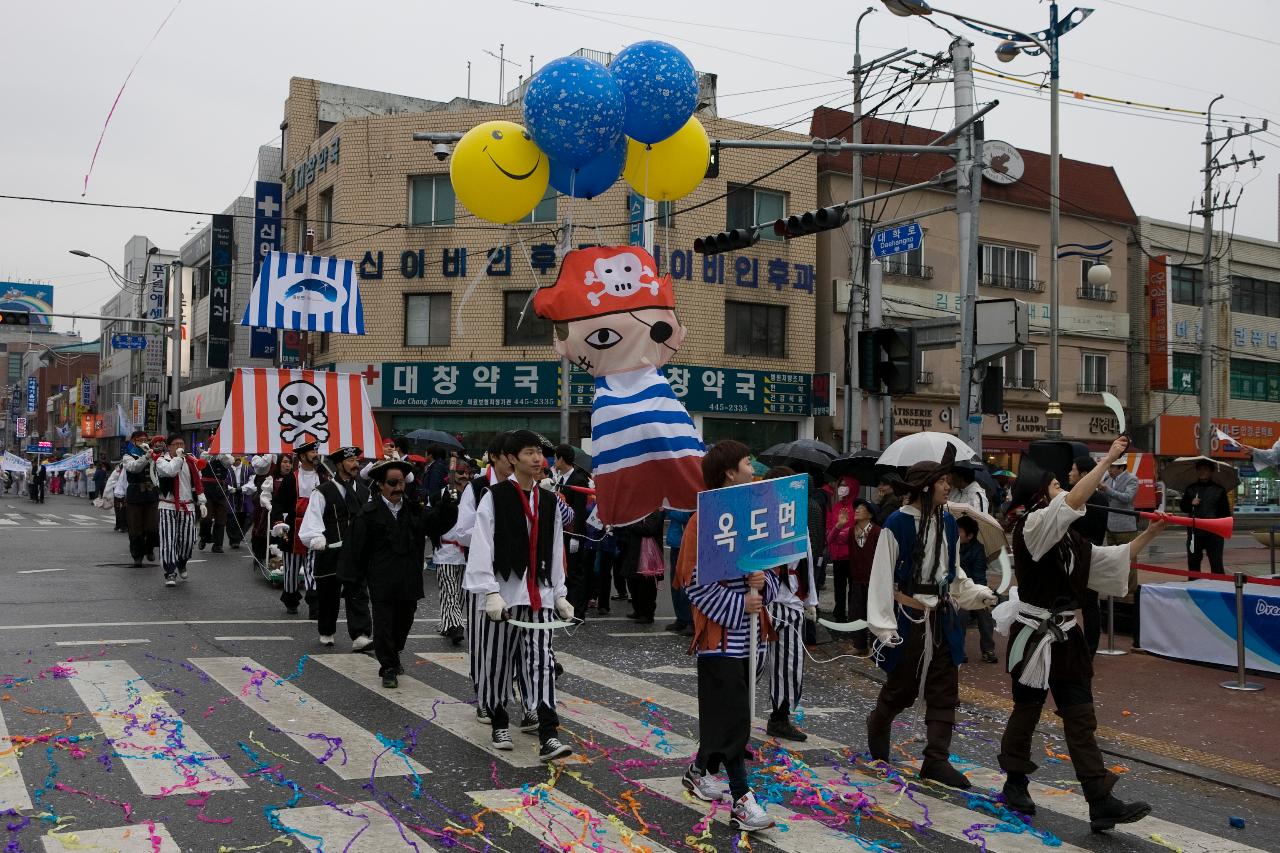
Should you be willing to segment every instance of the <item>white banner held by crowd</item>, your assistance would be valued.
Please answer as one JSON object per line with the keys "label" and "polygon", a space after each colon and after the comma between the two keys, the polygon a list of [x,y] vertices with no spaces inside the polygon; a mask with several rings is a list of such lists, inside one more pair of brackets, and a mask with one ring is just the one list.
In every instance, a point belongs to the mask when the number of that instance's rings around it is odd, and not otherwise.
{"label": "white banner held by crowd", "polygon": [[46,470],[51,473],[61,471],[86,470],[94,464],[94,450],[87,449],[46,466]]}
{"label": "white banner held by crowd", "polygon": [[3,470],[18,473],[28,473],[31,469],[31,463],[30,461],[8,451],[5,451],[3,455],[3,462],[2,466]]}

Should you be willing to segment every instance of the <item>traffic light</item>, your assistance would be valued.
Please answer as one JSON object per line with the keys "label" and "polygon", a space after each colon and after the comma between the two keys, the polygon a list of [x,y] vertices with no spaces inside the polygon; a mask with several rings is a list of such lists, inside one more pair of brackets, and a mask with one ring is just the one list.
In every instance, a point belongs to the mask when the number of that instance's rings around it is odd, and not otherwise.
{"label": "traffic light", "polygon": [[835,229],[848,222],[850,218],[848,209],[841,205],[835,205],[776,220],[773,226],[774,233],[787,239],[814,234],[823,231]]}
{"label": "traffic light", "polygon": [[738,228],[712,235],[695,239],[693,248],[696,252],[706,255],[713,255],[737,249],[742,249],[752,246],[761,239],[760,228]]}
{"label": "traffic light", "polygon": [[181,409],[169,409],[165,411],[165,426],[164,430],[167,435],[181,430]]}
{"label": "traffic light", "polygon": [[871,393],[885,393],[892,396],[915,394],[921,360],[914,329],[905,327],[861,330],[858,337],[859,357],[858,388]]}
{"label": "traffic light", "polygon": [[7,325],[30,326],[30,311],[10,311],[0,311],[0,325]]}

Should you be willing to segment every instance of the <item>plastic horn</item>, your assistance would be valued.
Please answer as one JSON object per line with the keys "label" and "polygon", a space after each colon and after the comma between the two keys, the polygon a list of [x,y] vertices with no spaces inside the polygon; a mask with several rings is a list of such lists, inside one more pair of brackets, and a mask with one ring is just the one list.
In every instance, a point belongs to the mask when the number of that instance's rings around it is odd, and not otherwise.
{"label": "plastic horn", "polygon": [[597,490],[581,486],[567,485],[567,489],[594,496]]}
{"label": "plastic horn", "polygon": [[1143,511],[1112,508],[1106,511],[1154,520],[1160,520],[1176,525],[1204,531],[1228,539],[1232,536],[1234,528],[1234,517],[1214,518],[1201,518]]}

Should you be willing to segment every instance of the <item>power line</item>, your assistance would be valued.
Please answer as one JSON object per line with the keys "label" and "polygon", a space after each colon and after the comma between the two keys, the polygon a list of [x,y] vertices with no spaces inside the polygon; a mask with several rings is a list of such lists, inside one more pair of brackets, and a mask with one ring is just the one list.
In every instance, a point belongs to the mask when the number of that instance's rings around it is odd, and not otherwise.
{"label": "power line", "polygon": [[1252,34],[1231,30],[1202,22],[1169,14],[1163,11],[1158,11],[1137,6],[1117,0],[1108,0],[1111,4],[1143,13],[1157,16],[1161,18],[1175,21],[1242,38],[1249,39],[1276,46],[1280,46],[1280,41],[1266,38]]}

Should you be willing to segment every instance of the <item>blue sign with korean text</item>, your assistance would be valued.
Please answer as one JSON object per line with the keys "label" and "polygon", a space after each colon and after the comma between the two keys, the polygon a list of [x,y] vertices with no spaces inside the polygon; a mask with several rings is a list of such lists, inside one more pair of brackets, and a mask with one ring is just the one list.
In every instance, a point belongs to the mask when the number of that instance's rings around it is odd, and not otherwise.
{"label": "blue sign with korean text", "polygon": [[36,377],[29,377],[27,384],[27,412],[36,412],[38,403],[38,383]]}
{"label": "blue sign with korean text", "polygon": [[[255,188],[253,282],[258,280],[261,263],[268,253],[281,249],[281,236],[283,188],[281,183],[268,181],[256,181]],[[255,358],[275,359],[278,349],[278,336],[276,330],[253,325],[250,337],[250,357]]]}
{"label": "blue sign with korean text", "polygon": [[111,338],[111,345],[113,349],[136,349],[141,350],[147,348],[147,340],[145,335],[137,334],[113,334]]}
{"label": "blue sign with korean text", "polygon": [[697,579],[700,584],[732,579],[745,574],[787,564],[807,556],[808,475],[801,474],[700,492],[698,496]]}
{"label": "blue sign with korean text", "polygon": [[923,229],[918,221],[885,229],[873,233],[871,244],[872,258],[879,258],[917,250],[922,247],[923,237]]}
{"label": "blue sign with korean text", "polygon": [[642,246],[644,242],[644,215],[645,205],[643,196],[631,190],[628,195],[628,218],[629,224],[628,241],[630,245]]}

